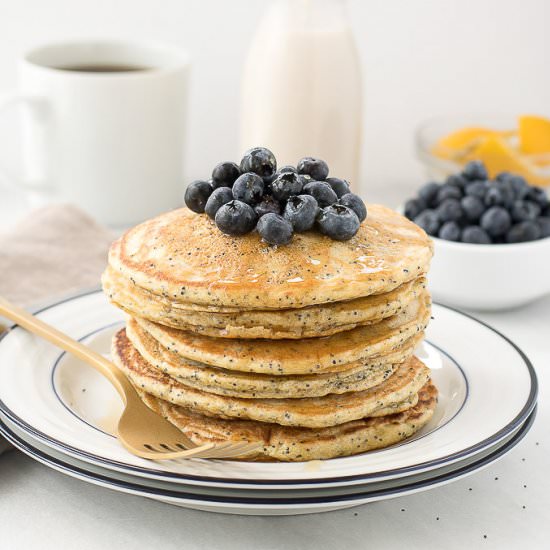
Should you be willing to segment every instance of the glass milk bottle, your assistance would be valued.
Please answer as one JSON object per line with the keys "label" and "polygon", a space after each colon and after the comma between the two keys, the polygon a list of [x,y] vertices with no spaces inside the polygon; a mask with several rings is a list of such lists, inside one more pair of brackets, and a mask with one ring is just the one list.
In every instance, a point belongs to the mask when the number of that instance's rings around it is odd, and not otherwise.
{"label": "glass milk bottle", "polygon": [[320,157],[328,162],[331,176],[347,179],[357,191],[361,129],[361,77],[358,56],[345,10],[344,0],[275,0],[268,9],[256,32],[245,65],[242,86],[241,125],[241,147],[243,151],[254,146],[265,146],[271,149],[277,158],[279,166],[295,163],[304,156]]}

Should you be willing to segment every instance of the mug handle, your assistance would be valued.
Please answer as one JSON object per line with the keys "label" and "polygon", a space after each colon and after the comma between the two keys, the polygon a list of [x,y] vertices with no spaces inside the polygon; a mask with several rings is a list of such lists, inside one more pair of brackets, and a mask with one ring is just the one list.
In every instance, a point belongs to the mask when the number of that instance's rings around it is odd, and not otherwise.
{"label": "mug handle", "polygon": [[[45,102],[44,98],[37,96],[32,96],[15,91],[0,95],[0,115],[5,111],[22,106],[26,106],[33,117],[45,131],[46,121]],[[17,187],[29,190],[46,190],[45,178],[43,177],[28,181],[18,178],[0,165],[0,178],[5,186],[9,188],[13,188]],[[45,136],[40,136],[43,140]]]}

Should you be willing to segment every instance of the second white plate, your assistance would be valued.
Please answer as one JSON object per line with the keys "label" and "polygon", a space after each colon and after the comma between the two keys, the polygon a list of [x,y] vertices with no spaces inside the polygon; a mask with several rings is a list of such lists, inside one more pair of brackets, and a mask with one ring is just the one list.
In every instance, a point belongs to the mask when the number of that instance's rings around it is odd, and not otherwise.
{"label": "second white plate", "polygon": [[300,490],[265,490],[252,489],[238,490],[230,487],[216,488],[168,483],[115,472],[68,456],[40,443],[14,426],[0,422],[0,432],[19,449],[40,462],[63,473],[81,480],[119,491],[154,499],[170,504],[196,509],[222,513],[260,515],[289,515],[313,513],[339,509],[384,499],[393,498],[425,490],[458,480],[479,470],[498,460],[508,452],[521,440],[532,424],[535,414],[534,410],[523,425],[495,445],[467,459],[420,474],[415,474],[391,480],[360,485]]}

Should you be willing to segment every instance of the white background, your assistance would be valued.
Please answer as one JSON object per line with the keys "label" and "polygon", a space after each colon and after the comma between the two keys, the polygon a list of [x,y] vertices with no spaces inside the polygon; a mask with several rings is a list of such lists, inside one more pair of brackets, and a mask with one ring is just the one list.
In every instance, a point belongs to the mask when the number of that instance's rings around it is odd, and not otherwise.
{"label": "white background", "polygon": [[[526,350],[539,374],[541,387],[539,417],[531,433],[509,456],[485,471],[452,485],[417,495],[331,514],[289,518],[249,518],[222,516],[182,510],[143,499],[121,495],[83,483],[54,472],[15,452],[0,457],[0,550],[10,549],[78,547],[82,550],[148,548],[182,549],[233,548],[285,549],[290,548],[446,548],[542,549],[548,547],[550,478],[546,474],[550,453],[548,425],[550,395],[548,334],[550,303],[548,298],[519,311],[482,316]],[[368,200],[397,201],[398,189],[404,193],[416,186],[422,176],[413,151],[413,131],[417,124],[433,115],[478,112],[550,114],[550,1],[542,0],[350,0],[349,11],[363,65],[365,99],[362,190]],[[16,86],[15,58],[31,46],[52,40],[89,37],[153,39],[188,48],[194,60],[187,161],[188,178],[204,177],[218,160],[237,156],[239,85],[244,54],[266,2],[259,0],[0,0],[0,93]],[[0,162],[13,161],[16,144],[11,138],[15,120],[10,117],[0,119]]]}
{"label": "white background", "polygon": [[[365,109],[361,188],[367,200],[382,200],[386,186],[414,188],[422,177],[419,165],[414,156],[413,128],[430,116],[458,113],[550,113],[550,69],[548,64],[550,48],[550,2],[542,0],[352,0],[347,3],[363,66]],[[240,80],[243,60],[256,25],[268,1],[258,0],[0,0],[0,92],[16,85],[15,61],[18,55],[34,45],[53,40],[89,37],[148,39],[175,44],[190,51],[194,63],[189,120],[186,171],[189,178],[205,177],[220,159],[239,158],[238,139]],[[13,141],[4,139],[15,125],[9,117],[0,120],[0,161],[5,162],[15,155],[6,150]]]}

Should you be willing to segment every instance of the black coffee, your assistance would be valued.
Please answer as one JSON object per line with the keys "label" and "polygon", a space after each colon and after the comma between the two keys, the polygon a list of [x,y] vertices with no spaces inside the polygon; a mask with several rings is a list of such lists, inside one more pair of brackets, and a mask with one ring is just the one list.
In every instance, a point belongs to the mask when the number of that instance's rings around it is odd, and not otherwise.
{"label": "black coffee", "polygon": [[150,67],[130,65],[102,64],[96,64],[94,65],[76,65],[55,67],[59,70],[79,72],[98,73],[132,72],[152,70]]}

